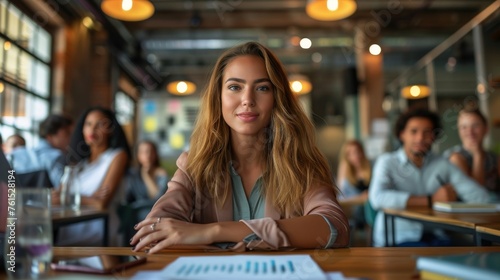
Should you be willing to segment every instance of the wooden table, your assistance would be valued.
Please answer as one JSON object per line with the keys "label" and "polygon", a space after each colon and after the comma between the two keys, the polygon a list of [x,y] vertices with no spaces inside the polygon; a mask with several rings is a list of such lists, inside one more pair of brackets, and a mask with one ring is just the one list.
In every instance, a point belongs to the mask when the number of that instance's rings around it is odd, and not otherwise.
{"label": "wooden table", "polygon": [[487,244],[489,245],[491,242],[495,242],[500,243],[500,221],[499,223],[485,224],[479,225],[481,226],[476,226],[476,243],[479,247],[480,246]]}
{"label": "wooden table", "polygon": [[356,226],[355,214],[358,207],[363,207],[363,206],[367,200],[367,196],[359,195],[347,198],[338,200],[339,204],[344,212],[349,221],[350,229],[351,227],[350,234],[350,241],[349,245],[352,247],[355,234]]}
{"label": "wooden table", "polygon": [[355,196],[343,199],[339,199],[338,201],[341,206],[343,206],[347,207],[363,205],[367,200],[369,198],[366,196],[359,195]]}
{"label": "wooden table", "polygon": [[[500,221],[500,213],[454,213],[442,212],[427,208],[411,208],[407,209],[384,209],[385,219],[385,239],[387,245],[395,245],[394,219],[395,217],[419,222],[428,227],[443,229],[462,233],[471,234],[475,240],[476,245],[477,244],[476,235],[476,226],[494,223]],[[390,235],[391,242],[389,242],[389,231]]]}
{"label": "wooden table", "polygon": [[355,208],[355,207],[359,207],[364,205],[367,200],[367,196],[357,195],[359,196],[356,196],[338,200],[339,204],[342,208],[347,217],[350,218],[353,216],[353,212]]}
{"label": "wooden table", "polygon": [[104,234],[103,247],[108,245],[108,210],[100,210],[92,207],[82,206],[79,210],[63,209],[59,207],[53,207],[51,212],[52,216],[53,227],[54,235],[54,239],[56,238],[59,228],[72,224],[93,220],[98,219],[102,219],[104,222]]}
{"label": "wooden table", "polygon": [[[418,273],[415,269],[416,259],[419,256],[467,253],[470,252],[500,252],[500,247],[458,247],[406,248],[382,248],[364,247],[323,250],[298,250],[286,252],[249,252],[244,254],[309,254],[325,272],[341,271],[346,277],[365,277],[369,279],[414,279]],[[180,256],[206,256],[231,255],[237,253],[221,252],[204,252],[200,250],[171,250],[163,250],[158,254],[148,256],[146,263],[115,273],[109,279],[120,279],[130,277],[139,271],[148,270],[160,270]],[[129,247],[99,247],[95,248],[89,247],[55,247],[54,252],[54,257],[66,257],[89,256],[100,254],[109,254],[130,255],[134,254]],[[49,276],[62,278],[70,276],[66,273],[52,271]],[[145,255],[143,252],[135,255]]]}

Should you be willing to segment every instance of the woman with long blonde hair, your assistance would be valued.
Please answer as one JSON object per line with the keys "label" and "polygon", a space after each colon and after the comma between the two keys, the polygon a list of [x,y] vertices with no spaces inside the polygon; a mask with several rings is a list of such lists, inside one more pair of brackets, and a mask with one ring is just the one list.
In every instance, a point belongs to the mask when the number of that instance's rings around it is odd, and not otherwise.
{"label": "woman with long blonde hair", "polygon": [[365,210],[361,203],[365,203],[368,198],[368,189],[371,177],[371,164],[366,155],[362,143],[355,139],[345,142],[341,149],[339,164],[337,175],[337,184],[339,184],[340,192],[338,199],[347,204],[352,203],[356,205],[351,208],[351,214],[357,228],[364,228],[367,223],[367,219],[365,216]]}
{"label": "woman with long blonde hair", "polygon": [[348,140],[343,146],[340,153],[340,158],[337,176],[337,183],[339,186],[341,193],[341,198],[346,198],[363,195],[367,196],[367,190],[370,182],[371,174],[371,164],[365,154],[362,144],[357,140]]}
{"label": "woman with long blonde hair", "polygon": [[136,226],[138,233],[130,240],[136,252],[149,246],[149,254],[174,245],[208,245],[223,242],[233,250],[256,249],[277,249],[285,247],[308,248],[322,248],[343,247],[348,245],[349,229],[347,220],[336,199],[337,189],[333,183],[327,161],[315,145],[314,127],[303,111],[298,100],[291,92],[288,79],[282,64],[270,50],[259,43],[250,42],[231,48],[222,54],[215,66],[201,101],[200,110],[191,139],[190,151],[181,155],[177,161],[178,169],[169,183],[167,192],[158,200],[146,219]]}

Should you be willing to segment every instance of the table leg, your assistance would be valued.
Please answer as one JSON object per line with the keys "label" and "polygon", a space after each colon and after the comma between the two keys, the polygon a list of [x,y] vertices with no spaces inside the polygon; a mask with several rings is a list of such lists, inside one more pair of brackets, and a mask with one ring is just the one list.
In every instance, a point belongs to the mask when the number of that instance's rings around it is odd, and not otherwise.
{"label": "table leg", "polygon": [[474,241],[477,247],[478,246],[482,246],[482,239],[479,232],[476,231],[474,235],[473,234]]}
{"label": "table leg", "polygon": [[395,229],[395,218],[392,214],[390,217],[391,239],[392,239],[392,241],[391,246],[396,247]]}
{"label": "table leg", "polygon": [[109,230],[108,225],[109,215],[107,215],[103,217],[104,223],[104,227],[103,246],[108,246],[109,234]]}
{"label": "table leg", "polygon": [[384,224],[385,240],[385,246],[388,247],[390,246],[389,241],[389,228],[388,230],[389,217],[390,215],[384,213]]}
{"label": "table leg", "polygon": [[56,244],[59,230],[59,227],[54,227],[53,230],[53,244]]}
{"label": "table leg", "polygon": [[[493,244],[493,240],[489,238],[487,234],[484,234],[480,232],[476,231],[476,232],[474,235],[474,241],[477,247],[478,246],[492,246]],[[498,240],[498,237],[497,238]]]}
{"label": "table leg", "polygon": [[[394,222],[395,217],[392,215],[385,213],[384,214],[384,221],[385,237],[385,241],[386,247],[392,247],[396,246]],[[390,238],[391,242],[388,242]],[[390,230],[390,235],[389,233]]]}

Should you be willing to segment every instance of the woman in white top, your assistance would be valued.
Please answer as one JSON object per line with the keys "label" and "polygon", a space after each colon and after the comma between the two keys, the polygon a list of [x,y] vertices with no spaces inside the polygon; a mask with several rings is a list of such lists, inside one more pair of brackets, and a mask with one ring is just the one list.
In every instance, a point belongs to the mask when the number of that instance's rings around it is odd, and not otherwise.
{"label": "woman in white top", "polygon": [[[94,107],[89,109],[82,115],[77,123],[70,142],[69,161],[76,165],[77,174],[73,179],[80,184],[81,205],[90,205],[100,209],[109,209],[109,237],[115,236],[118,228],[118,220],[115,209],[116,205],[122,197],[121,182],[130,158],[130,150],[124,132],[112,111],[99,107]],[[69,226],[61,229],[58,236],[57,245],[73,245],[98,246],[102,244],[104,229],[102,221],[91,221]],[[117,245],[119,241],[114,238],[110,238],[110,245]]]}

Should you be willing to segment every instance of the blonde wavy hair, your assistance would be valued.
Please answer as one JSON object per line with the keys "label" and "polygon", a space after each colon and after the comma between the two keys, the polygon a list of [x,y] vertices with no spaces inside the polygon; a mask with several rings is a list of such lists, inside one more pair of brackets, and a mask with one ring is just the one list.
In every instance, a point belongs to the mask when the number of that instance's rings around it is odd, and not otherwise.
{"label": "blonde wavy hair", "polygon": [[347,157],[347,149],[350,147],[354,147],[358,149],[362,156],[361,165],[361,169],[365,172],[366,176],[363,180],[365,184],[369,184],[371,177],[371,166],[370,162],[366,156],[364,149],[362,145],[359,141],[355,140],[350,140],[345,143],[341,149],[340,155],[340,165],[344,164],[346,167],[346,172],[345,177],[352,185],[356,185],[357,181],[358,181],[355,168],[349,161]]}
{"label": "blonde wavy hair", "polygon": [[225,200],[231,185],[231,179],[229,171],[229,163],[231,159],[231,152],[230,129],[223,119],[221,97],[223,83],[222,79],[226,67],[235,58],[240,56],[251,55],[259,57],[264,61],[268,76],[273,86],[273,93],[275,102],[269,127],[262,136],[263,154],[265,170],[262,176],[263,182],[263,194],[266,198],[271,200],[275,208],[282,213],[291,213],[299,215],[303,213],[303,198],[305,190],[318,184],[332,186],[337,194],[338,190],[334,185],[327,161],[316,145],[315,130],[313,125],[304,112],[297,98],[292,94],[284,67],[274,54],[267,48],[257,42],[249,42],[224,51],[212,70],[208,84],[202,96],[200,109],[191,138],[190,149],[188,156],[187,171],[197,189],[203,193],[207,191],[219,205]]}

